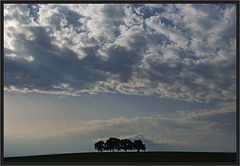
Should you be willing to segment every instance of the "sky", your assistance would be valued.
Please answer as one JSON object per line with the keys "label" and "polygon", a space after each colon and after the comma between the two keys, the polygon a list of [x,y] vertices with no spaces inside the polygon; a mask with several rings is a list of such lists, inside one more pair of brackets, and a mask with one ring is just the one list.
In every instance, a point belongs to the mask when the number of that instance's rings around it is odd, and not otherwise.
{"label": "sky", "polygon": [[236,152],[236,146],[236,6],[232,4],[223,4],[4,4],[4,156],[16,156],[61,153],[94,152],[94,142],[112,137],[135,139],[141,139],[146,145],[148,151],[197,151],[220,152]]}

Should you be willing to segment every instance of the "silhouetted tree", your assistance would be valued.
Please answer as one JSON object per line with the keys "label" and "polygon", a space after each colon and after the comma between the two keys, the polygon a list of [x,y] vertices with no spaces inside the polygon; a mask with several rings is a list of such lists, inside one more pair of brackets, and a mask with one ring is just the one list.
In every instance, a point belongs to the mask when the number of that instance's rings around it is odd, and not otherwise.
{"label": "silhouetted tree", "polygon": [[122,141],[121,139],[120,148],[126,151],[129,150],[133,150],[134,146],[134,144],[131,140],[127,139],[123,139]]}
{"label": "silhouetted tree", "polygon": [[120,149],[122,150],[126,150],[124,151],[128,150],[126,148],[125,140],[120,140]]}
{"label": "silhouetted tree", "polygon": [[126,139],[124,139],[120,141],[120,149],[125,150],[123,151],[127,151],[127,143]]}
{"label": "silhouetted tree", "polygon": [[143,151],[147,150],[146,149],[146,147],[144,143],[141,149]]}
{"label": "silhouetted tree", "polygon": [[102,141],[99,141],[94,144],[95,148],[97,151],[101,151],[101,153],[104,149],[104,144],[106,144]]}
{"label": "silhouetted tree", "polygon": [[104,150],[107,151],[111,151],[111,149],[110,145],[109,145],[105,142],[104,146]]}
{"label": "silhouetted tree", "polygon": [[107,148],[111,151],[111,149],[114,153],[114,149],[119,150],[120,150],[120,141],[121,143],[120,139],[116,138],[109,138],[106,142],[105,144]]}
{"label": "silhouetted tree", "polygon": [[127,139],[123,139],[121,140],[117,138],[109,138],[106,142],[102,141],[99,141],[94,144],[96,150],[101,152],[105,150],[108,151],[113,151],[114,153],[114,150],[122,150],[126,151],[130,150],[131,151],[135,149],[136,150],[139,152],[140,150],[145,151],[146,149],[145,143],[144,145],[142,142],[142,140],[135,140],[133,143],[131,140]]}
{"label": "silhouetted tree", "polygon": [[145,150],[146,149],[145,144],[143,144],[141,140],[135,140],[134,143],[134,149],[135,149],[139,152],[141,150]]}
{"label": "silhouetted tree", "polygon": [[134,149],[134,144],[131,140],[127,140],[127,150],[131,150],[130,151]]}

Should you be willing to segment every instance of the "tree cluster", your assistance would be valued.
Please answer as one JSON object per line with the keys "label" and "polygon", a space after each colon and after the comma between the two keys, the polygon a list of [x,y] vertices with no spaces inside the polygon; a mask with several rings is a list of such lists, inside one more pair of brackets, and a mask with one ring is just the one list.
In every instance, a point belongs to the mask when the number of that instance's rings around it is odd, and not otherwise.
{"label": "tree cluster", "polygon": [[101,152],[104,151],[112,151],[116,150],[119,151],[124,150],[125,152],[129,150],[129,151],[136,150],[139,152],[140,150],[145,151],[146,149],[145,144],[142,143],[142,140],[135,140],[132,142],[131,140],[127,139],[110,138],[104,142],[102,140],[95,143],[94,146],[96,150]]}

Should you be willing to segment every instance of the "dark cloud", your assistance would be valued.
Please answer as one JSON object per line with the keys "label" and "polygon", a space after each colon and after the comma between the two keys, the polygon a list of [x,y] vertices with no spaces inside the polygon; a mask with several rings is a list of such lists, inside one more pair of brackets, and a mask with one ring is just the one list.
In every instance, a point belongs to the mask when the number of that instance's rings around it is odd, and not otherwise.
{"label": "dark cloud", "polygon": [[[33,89],[39,92],[44,90],[53,91],[69,95],[79,95],[83,92],[95,93],[102,92],[116,92],[133,95],[156,95],[167,98],[183,99],[189,101],[208,101],[216,99],[225,100],[234,99],[235,83],[235,54],[236,40],[234,31],[229,29],[234,29],[236,24],[232,18],[235,14],[235,6],[207,5],[126,5],[122,4],[116,5],[57,5],[4,5],[5,85],[5,90],[11,91],[24,89],[29,92]],[[59,89],[59,85],[66,86]]]}
{"label": "dark cloud", "polygon": [[[91,60],[96,61],[99,59],[93,59],[89,58],[84,60],[80,62],[75,53],[67,48],[60,48],[55,45],[51,43],[51,39],[43,27],[36,28],[31,28],[35,38],[35,40],[31,41],[27,40],[23,34],[16,36],[21,42],[15,42],[16,47],[21,48],[28,54],[32,55],[34,57],[34,61],[30,63],[29,62],[12,60],[7,57],[5,59],[5,71],[6,69],[5,80],[6,80],[5,85],[8,86],[12,85],[23,88],[26,87],[36,88],[51,89],[53,85],[70,81],[72,86],[76,88],[81,88],[84,84],[89,83],[93,83],[98,80],[103,80],[105,73],[95,71],[98,69],[91,68]],[[15,75],[20,76],[19,79],[13,78],[11,74]],[[87,51],[91,54],[91,49],[86,49]],[[8,48],[7,52],[8,54],[9,50]]]}

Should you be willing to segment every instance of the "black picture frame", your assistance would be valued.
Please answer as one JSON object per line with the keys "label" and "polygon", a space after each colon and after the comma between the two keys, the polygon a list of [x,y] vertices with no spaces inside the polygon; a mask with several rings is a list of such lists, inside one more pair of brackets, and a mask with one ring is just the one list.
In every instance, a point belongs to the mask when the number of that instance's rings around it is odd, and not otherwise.
{"label": "black picture frame", "polygon": [[[117,1],[109,0],[92,0],[94,1],[86,0],[58,0],[60,1],[52,0],[2,0],[1,3],[1,63],[1,164],[4,165],[77,165],[81,164],[86,165],[91,165],[95,164],[100,165],[239,165],[239,0],[233,1],[225,1],[221,0],[217,1],[204,0],[198,1],[185,1],[187,0],[182,1],[170,0],[166,1],[162,0],[152,0],[148,1],[144,0],[115,0]],[[28,161],[8,160],[3,156],[4,152],[4,53],[3,48],[4,42],[3,38],[4,34],[3,25],[3,20],[4,4],[20,4],[22,3],[28,3],[35,4],[33,3],[50,4],[54,3],[63,4],[81,4],[85,3],[96,4],[115,3],[119,4],[120,3],[139,3],[170,4],[168,3],[175,4],[184,4],[188,3],[195,4],[207,4],[212,3],[210,4],[216,3],[216,4],[220,3],[235,4],[236,6],[236,35],[237,33],[236,40],[237,45],[236,54],[236,102],[236,138],[237,142],[236,143],[236,149],[237,151],[233,160],[224,162],[224,161],[201,162],[197,161],[194,157],[189,159],[185,161],[158,161],[156,157],[152,162],[114,162],[104,161],[98,162],[94,161],[72,162],[67,161],[65,162],[57,162],[56,160],[51,162],[39,161]]]}

